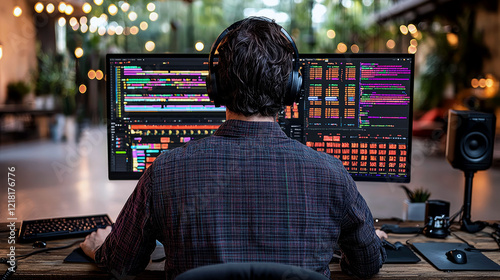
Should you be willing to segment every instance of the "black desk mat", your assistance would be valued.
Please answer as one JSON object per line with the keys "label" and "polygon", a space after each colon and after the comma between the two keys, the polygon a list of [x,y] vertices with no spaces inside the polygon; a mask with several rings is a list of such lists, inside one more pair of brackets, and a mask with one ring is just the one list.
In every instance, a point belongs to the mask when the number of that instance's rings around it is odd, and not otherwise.
{"label": "black desk mat", "polygon": [[[464,249],[469,247],[467,244],[461,243],[427,242],[429,243],[412,243],[413,247],[426,259],[439,270],[448,271],[500,271],[500,265],[496,263],[478,251],[468,251]],[[463,264],[456,264],[447,259],[446,252],[455,249],[464,251],[467,257],[467,263]]]}
{"label": "black desk mat", "polygon": [[387,257],[385,263],[391,264],[404,263],[416,263],[420,261],[421,260],[408,246],[404,245],[403,246],[397,249],[384,248],[386,249]]}

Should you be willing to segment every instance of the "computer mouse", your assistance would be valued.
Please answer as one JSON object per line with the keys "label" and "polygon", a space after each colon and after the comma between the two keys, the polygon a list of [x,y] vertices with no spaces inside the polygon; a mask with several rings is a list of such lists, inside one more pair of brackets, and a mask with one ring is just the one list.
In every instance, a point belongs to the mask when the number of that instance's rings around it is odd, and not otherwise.
{"label": "computer mouse", "polygon": [[446,253],[447,258],[452,262],[458,264],[463,264],[467,263],[467,259],[466,254],[465,252],[457,249],[455,249],[447,252]]}
{"label": "computer mouse", "polygon": [[47,243],[43,241],[35,241],[33,244],[33,248],[45,248],[47,245]]}

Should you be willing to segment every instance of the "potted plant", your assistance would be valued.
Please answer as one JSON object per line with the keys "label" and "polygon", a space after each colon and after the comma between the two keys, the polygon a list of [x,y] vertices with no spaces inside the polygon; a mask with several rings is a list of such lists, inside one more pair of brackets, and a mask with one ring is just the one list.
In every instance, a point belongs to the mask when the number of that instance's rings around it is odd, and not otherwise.
{"label": "potted plant", "polygon": [[427,189],[421,188],[423,187],[413,190],[415,191],[411,190],[404,185],[400,185],[405,191],[407,195],[407,199],[404,201],[404,205],[403,220],[418,221],[424,221],[425,217],[425,205],[431,194]]}
{"label": "potted plant", "polygon": [[19,81],[15,82],[12,82],[8,83],[7,88],[7,103],[14,104],[22,104],[23,99],[30,91],[30,85],[27,83],[23,81]]}

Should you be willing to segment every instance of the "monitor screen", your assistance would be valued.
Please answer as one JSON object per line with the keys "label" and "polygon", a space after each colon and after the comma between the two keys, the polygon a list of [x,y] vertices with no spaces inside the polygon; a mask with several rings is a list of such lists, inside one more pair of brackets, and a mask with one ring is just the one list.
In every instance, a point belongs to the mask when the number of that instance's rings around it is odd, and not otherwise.
{"label": "monitor screen", "polygon": [[[312,148],[338,157],[355,180],[402,182],[410,182],[411,137],[414,55],[406,54],[301,54],[301,68],[304,84],[304,94],[294,106],[287,107],[277,120],[286,134]],[[138,179],[145,170],[163,150],[178,147],[189,141],[212,135],[225,118],[225,107],[215,107],[210,101],[206,92],[205,82],[208,68],[208,55],[150,54],[115,54],[107,56],[108,126],[109,179]]]}
{"label": "monitor screen", "polygon": [[340,159],[352,177],[357,180],[400,182],[410,182],[413,83],[414,55],[408,54],[308,54],[301,55],[304,92],[303,98],[291,108],[287,109],[280,122],[288,135],[314,149],[328,153]]}
{"label": "monitor screen", "polygon": [[225,107],[215,107],[207,95],[205,81],[208,70],[208,55],[140,54],[107,54],[107,75],[106,84],[107,88],[108,130],[108,151],[109,179],[138,179],[146,169],[163,150],[170,149],[184,145],[188,141],[202,138],[212,134],[225,119]]}

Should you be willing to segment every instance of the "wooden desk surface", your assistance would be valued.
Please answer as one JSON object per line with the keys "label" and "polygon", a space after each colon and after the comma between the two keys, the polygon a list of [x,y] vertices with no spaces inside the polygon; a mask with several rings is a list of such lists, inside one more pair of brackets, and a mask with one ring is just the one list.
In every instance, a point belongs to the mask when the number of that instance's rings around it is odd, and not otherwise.
{"label": "wooden desk surface", "polygon": [[[75,245],[70,248],[38,254],[19,261],[17,271],[11,279],[112,279],[109,274],[98,269],[93,263],[64,263],[63,260],[79,245]],[[480,278],[487,279],[500,279],[500,271],[467,271],[445,272],[437,270],[421,256],[417,254],[421,260],[418,264],[385,264],[379,273],[371,279],[474,279]],[[453,231],[457,235],[466,240],[477,248],[481,249],[498,247],[488,234],[491,230],[487,228],[484,232],[473,234],[458,231]],[[463,242],[451,235],[445,239],[430,239],[423,235],[389,234],[389,242],[399,241],[403,243],[409,240],[414,243],[419,242]],[[150,263],[146,271],[135,279],[164,279],[163,267],[164,263]],[[5,223],[0,223],[0,257],[5,258],[9,251],[8,237],[9,233]],[[354,279],[341,272],[339,264],[333,263],[329,265],[332,273],[331,279]],[[22,244],[16,242],[16,256],[33,252],[32,243]],[[70,244],[79,239],[49,240],[47,248],[62,246]],[[483,254],[500,265],[500,251],[494,252],[483,252]],[[0,265],[1,276],[7,269],[8,265]],[[417,226],[413,223],[404,223],[399,226]],[[382,220],[378,225],[384,224]]]}

